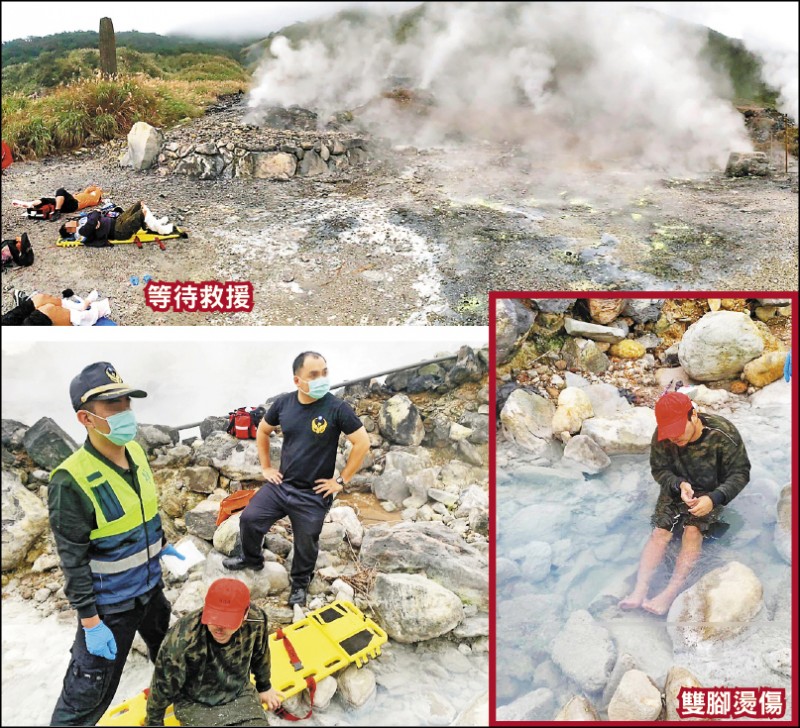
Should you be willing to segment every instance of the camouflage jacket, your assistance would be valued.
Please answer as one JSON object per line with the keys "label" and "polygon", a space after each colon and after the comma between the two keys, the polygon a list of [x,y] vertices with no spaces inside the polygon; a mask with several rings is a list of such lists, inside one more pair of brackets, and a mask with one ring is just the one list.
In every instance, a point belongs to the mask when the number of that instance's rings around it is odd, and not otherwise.
{"label": "camouflage jacket", "polygon": [[146,726],[164,725],[164,712],[170,703],[185,701],[215,706],[230,702],[249,689],[251,671],[255,677],[257,691],[262,692],[270,689],[270,656],[268,642],[268,624],[266,614],[259,608],[251,606],[246,619],[228,643],[223,645],[216,642],[205,625],[201,623],[202,609],[192,612],[178,620],[168,632],[159,650],[150,687]]}
{"label": "camouflage jacket", "polygon": [[697,495],[708,495],[716,506],[728,504],[740,492],[750,480],[750,462],[741,436],[733,424],[720,416],[700,415],[700,419],[705,428],[699,439],[681,448],[666,440],[658,442],[656,430],[651,441],[650,463],[652,475],[661,486],[663,493],[668,492],[676,499],[680,498],[679,486],[684,480],[691,485]]}

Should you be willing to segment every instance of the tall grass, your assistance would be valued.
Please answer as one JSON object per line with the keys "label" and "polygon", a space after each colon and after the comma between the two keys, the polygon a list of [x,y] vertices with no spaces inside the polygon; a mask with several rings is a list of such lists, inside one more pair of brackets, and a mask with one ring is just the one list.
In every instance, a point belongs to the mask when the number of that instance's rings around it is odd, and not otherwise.
{"label": "tall grass", "polygon": [[206,106],[214,102],[218,95],[235,92],[245,86],[240,80],[174,80],[154,79],[144,75],[130,75],[112,79],[94,78],[59,87],[49,94],[40,98],[29,98],[19,93],[4,95],[2,99],[2,134],[15,156],[24,159],[41,157],[124,136],[135,122],[142,121],[158,127],[169,126],[182,119],[201,115]]}

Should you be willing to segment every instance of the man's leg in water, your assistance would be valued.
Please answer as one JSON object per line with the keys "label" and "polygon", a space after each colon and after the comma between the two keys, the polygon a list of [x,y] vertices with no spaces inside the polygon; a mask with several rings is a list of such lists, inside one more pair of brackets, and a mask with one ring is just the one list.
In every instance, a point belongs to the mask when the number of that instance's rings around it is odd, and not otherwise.
{"label": "man's leg in water", "polygon": [[646,597],[650,582],[655,571],[663,559],[667,547],[673,536],[671,531],[656,527],[653,531],[643,551],[640,561],[636,584],[633,592],[627,597],[619,602],[618,607],[625,609],[631,609],[641,607]]}
{"label": "man's leg in water", "polygon": [[648,611],[661,615],[667,612],[672,602],[680,591],[700,555],[702,548],[703,536],[700,530],[695,526],[685,526],[683,534],[681,548],[676,563],[672,578],[665,589],[658,595],[652,599],[646,600],[642,603],[642,607]]}

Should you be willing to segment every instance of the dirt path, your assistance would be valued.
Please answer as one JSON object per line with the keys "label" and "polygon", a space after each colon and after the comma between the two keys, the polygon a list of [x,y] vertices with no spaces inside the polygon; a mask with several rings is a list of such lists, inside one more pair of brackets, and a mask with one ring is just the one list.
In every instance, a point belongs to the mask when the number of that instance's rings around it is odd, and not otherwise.
{"label": "dirt path", "polygon": [[[69,286],[82,295],[94,288],[111,297],[114,320],[123,325],[331,325],[486,324],[487,290],[683,289],[772,290],[797,289],[798,229],[797,163],[788,177],[728,179],[716,174],[694,179],[673,179],[654,173],[608,170],[528,159],[519,151],[493,147],[378,150],[366,167],[348,170],[346,175],[277,182],[239,179],[206,181],[121,168],[115,162],[123,146],[118,142],[80,154],[12,165],[2,177],[2,230],[4,239],[28,230],[36,250],[36,263],[29,269],[10,268],[3,276],[2,312],[9,310],[13,288],[58,293]],[[189,230],[189,240],[168,241],[166,250],[128,246],[99,249],[57,249],[57,223],[24,221],[10,200],[99,183],[122,207],[144,198],[159,216],[168,215]],[[165,281],[251,280],[255,291],[255,310],[244,314],[156,313],[145,305],[142,285],[131,287],[129,277],[146,275]]]}

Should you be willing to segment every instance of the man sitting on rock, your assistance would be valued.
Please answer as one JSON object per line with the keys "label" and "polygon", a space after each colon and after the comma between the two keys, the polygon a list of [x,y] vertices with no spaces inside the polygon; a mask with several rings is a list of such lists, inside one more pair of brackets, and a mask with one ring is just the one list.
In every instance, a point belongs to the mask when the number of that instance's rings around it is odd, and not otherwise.
{"label": "man sitting on rock", "polygon": [[[358,470],[370,447],[369,438],[362,423],[350,405],[329,393],[330,386],[326,361],[319,353],[303,352],[294,359],[293,371],[296,390],[279,396],[272,404],[257,430],[257,448],[265,482],[242,512],[240,526],[243,556],[227,558],[223,563],[226,568],[234,570],[249,568],[259,570],[263,568],[262,544],[265,535],[276,521],[288,515],[292,524],[294,552],[291,571],[292,586],[288,604],[305,606],[308,586],[313,576],[319,549],[319,538],[324,520],[336,494],[340,492]],[[340,433],[344,433],[353,446],[345,466],[338,477],[334,478]],[[270,434],[279,427],[283,430],[280,470],[273,467],[270,458]]]}
{"label": "man sitting on rock", "polygon": [[[700,415],[689,398],[683,393],[667,392],[656,403],[655,410],[657,429],[652,438],[650,461],[651,471],[661,490],[651,522],[654,528],[641,557],[636,584],[633,593],[618,603],[622,609],[642,608],[655,614],[665,614],[678,594],[700,555],[703,538],[708,535],[710,526],[718,520],[722,508],[741,492],[750,479],[750,462],[741,436],[733,424],[720,416]],[[682,525],[683,531],[681,547],[672,577],[664,590],[652,599],[646,599],[652,576],[662,560],[669,542]]]}
{"label": "man sitting on rock", "polygon": [[[262,702],[273,711],[280,706],[283,694],[271,687],[267,616],[263,610],[250,604],[250,590],[241,580],[223,578],[211,583],[203,607],[179,619],[167,633],[157,657],[147,704],[146,726],[163,726],[166,707],[172,702],[176,716],[183,726],[269,726]],[[255,686],[250,681],[251,671],[255,678]]]}

